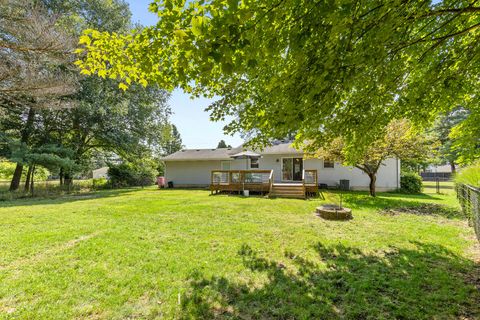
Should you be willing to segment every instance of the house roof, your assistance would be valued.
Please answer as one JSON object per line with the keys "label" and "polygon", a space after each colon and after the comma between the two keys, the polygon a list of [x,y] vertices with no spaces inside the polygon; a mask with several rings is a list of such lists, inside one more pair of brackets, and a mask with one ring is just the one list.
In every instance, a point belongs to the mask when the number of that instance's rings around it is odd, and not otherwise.
{"label": "house roof", "polygon": [[[163,161],[182,161],[205,160],[233,160],[231,155],[234,155],[245,150],[242,146],[235,148],[200,149],[184,149],[162,158]],[[292,147],[290,141],[275,141],[269,146],[262,150],[253,150],[261,155],[272,154],[302,154],[303,152]]]}
{"label": "house roof", "polygon": [[231,155],[237,153],[242,150],[237,148],[218,148],[216,149],[184,149],[162,158],[163,161],[178,161],[201,160],[232,160]]}
{"label": "house roof", "polygon": [[263,150],[258,153],[265,154],[303,154],[303,150],[298,150],[292,147],[292,142],[290,141],[275,141],[271,145],[267,147]]}

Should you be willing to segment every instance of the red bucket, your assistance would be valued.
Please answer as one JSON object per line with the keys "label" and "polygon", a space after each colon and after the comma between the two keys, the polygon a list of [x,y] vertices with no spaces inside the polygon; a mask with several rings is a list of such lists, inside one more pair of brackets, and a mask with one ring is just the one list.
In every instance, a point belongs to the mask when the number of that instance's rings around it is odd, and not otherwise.
{"label": "red bucket", "polygon": [[157,177],[157,184],[159,188],[164,188],[166,183],[165,184],[166,180],[165,177]]}

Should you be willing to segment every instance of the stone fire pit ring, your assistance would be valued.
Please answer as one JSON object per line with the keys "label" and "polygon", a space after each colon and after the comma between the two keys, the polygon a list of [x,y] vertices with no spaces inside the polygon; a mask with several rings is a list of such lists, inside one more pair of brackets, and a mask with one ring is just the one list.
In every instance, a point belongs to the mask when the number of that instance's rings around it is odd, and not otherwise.
{"label": "stone fire pit ring", "polygon": [[332,204],[326,204],[316,208],[316,212],[317,216],[327,220],[349,220],[353,218],[351,211],[353,210],[344,207],[340,207],[336,205]]}

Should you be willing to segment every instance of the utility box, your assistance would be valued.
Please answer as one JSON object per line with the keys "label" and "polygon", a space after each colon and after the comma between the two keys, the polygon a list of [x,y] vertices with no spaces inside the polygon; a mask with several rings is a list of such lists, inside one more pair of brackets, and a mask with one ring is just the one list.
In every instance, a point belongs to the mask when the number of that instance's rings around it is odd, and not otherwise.
{"label": "utility box", "polygon": [[346,191],[350,190],[349,182],[351,181],[342,179],[341,178],[340,183],[339,187],[341,191],[342,190]]}

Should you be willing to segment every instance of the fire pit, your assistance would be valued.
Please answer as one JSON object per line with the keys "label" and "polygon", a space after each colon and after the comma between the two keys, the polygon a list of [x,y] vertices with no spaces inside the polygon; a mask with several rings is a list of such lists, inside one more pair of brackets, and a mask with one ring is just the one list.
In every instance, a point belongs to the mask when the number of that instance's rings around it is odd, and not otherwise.
{"label": "fire pit", "polygon": [[316,208],[317,217],[318,216],[324,219],[331,220],[348,220],[353,218],[351,213],[351,209],[332,204],[326,204]]}

